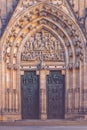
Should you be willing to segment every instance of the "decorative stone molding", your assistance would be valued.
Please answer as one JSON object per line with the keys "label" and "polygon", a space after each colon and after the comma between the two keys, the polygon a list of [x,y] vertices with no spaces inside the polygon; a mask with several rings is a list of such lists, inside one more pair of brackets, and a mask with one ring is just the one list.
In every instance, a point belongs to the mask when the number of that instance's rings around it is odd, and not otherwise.
{"label": "decorative stone molding", "polygon": [[19,69],[19,65],[15,64],[13,66],[14,70],[15,70]]}
{"label": "decorative stone molding", "polygon": [[70,44],[68,40],[66,43],[67,48],[68,47],[70,47]]}
{"label": "decorative stone molding", "polygon": [[70,70],[74,69],[73,68],[73,63],[69,63],[68,68]]}
{"label": "decorative stone molding", "polygon": [[23,0],[25,1],[21,1],[21,8],[28,8],[28,7],[33,5],[37,3],[43,2],[47,2],[51,4],[54,4],[56,6],[60,6],[64,4],[64,1],[62,0],[33,0],[27,1],[29,0]]}
{"label": "decorative stone molding", "polygon": [[40,16],[47,16],[47,12],[41,11],[37,14]]}
{"label": "decorative stone molding", "polygon": [[75,68],[78,69],[80,68],[80,63],[78,61],[75,65]]}
{"label": "decorative stone molding", "polygon": [[12,64],[7,64],[7,68],[10,69],[12,68]]}
{"label": "decorative stone molding", "polygon": [[73,55],[72,51],[70,49],[69,54],[69,56],[72,57]]}
{"label": "decorative stone molding", "polygon": [[68,91],[69,93],[73,93],[74,89],[73,91],[73,88],[69,88]]}
{"label": "decorative stone molding", "polygon": [[7,63],[7,67],[8,69],[12,69],[16,70],[20,68],[19,67],[17,64],[13,64]]}
{"label": "decorative stone molding", "polygon": [[75,88],[75,92],[78,93],[80,92],[80,88],[76,87],[78,88]]}

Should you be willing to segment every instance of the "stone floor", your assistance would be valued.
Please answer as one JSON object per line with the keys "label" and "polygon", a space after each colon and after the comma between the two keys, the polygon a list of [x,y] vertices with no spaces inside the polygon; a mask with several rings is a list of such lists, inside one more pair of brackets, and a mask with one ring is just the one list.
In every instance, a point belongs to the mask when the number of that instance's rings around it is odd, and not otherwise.
{"label": "stone floor", "polygon": [[15,127],[9,126],[0,126],[0,130],[87,130],[87,127],[85,127],[79,126],[81,127],[77,126],[22,126],[24,127],[20,126],[19,127],[17,126],[13,126]]}

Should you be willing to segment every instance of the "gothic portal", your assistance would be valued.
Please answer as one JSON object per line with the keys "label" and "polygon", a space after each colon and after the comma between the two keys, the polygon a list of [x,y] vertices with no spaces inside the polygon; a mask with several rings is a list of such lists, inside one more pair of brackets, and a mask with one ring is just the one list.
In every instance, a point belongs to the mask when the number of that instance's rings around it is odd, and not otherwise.
{"label": "gothic portal", "polygon": [[[40,119],[44,120],[49,119],[68,119],[72,118],[77,119],[77,118],[87,119],[87,51],[86,28],[83,30],[78,21],[77,17],[72,9],[68,0],[19,0],[17,6],[12,15],[10,20],[1,37],[0,44],[0,120],[6,120],[35,119]],[[84,23],[86,27],[86,24],[87,18],[85,17]]]}
{"label": "gothic portal", "polygon": [[21,69],[23,72],[22,79],[21,77],[21,82],[22,90],[21,88],[22,93],[21,97],[22,103],[22,115],[23,119],[64,119],[65,107],[65,77],[62,71],[63,68],[65,64],[65,57],[64,48],[62,44],[60,39],[52,32],[50,32],[47,28],[43,27],[41,29],[36,31],[35,33],[28,37],[26,42],[22,44],[24,45],[23,46],[21,54]]}

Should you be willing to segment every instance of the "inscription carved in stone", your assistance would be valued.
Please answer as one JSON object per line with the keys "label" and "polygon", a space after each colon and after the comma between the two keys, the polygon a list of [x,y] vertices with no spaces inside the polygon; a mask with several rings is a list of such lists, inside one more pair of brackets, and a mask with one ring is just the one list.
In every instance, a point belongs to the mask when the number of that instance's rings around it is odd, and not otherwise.
{"label": "inscription carved in stone", "polygon": [[48,31],[42,30],[42,31],[37,33],[29,38],[25,44],[21,55],[21,60],[24,61],[36,60],[43,61],[41,60],[48,61],[64,61],[64,51],[62,45],[61,47],[61,42],[57,39],[50,33]]}

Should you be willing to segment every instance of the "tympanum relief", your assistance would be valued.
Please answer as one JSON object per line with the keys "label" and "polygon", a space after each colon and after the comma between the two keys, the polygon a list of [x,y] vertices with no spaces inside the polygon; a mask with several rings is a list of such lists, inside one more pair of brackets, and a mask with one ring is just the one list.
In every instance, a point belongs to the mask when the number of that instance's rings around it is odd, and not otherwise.
{"label": "tympanum relief", "polygon": [[59,39],[55,38],[55,36],[54,36],[48,32],[44,30],[43,30],[39,32],[38,32],[32,36],[31,35],[25,44],[21,55],[21,60],[24,61],[31,61],[29,60],[35,61],[33,60],[37,61],[36,60],[40,61],[44,60],[45,61],[59,61],[63,62],[64,60],[64,52],[63,48],[61,44],[62,44]]}

